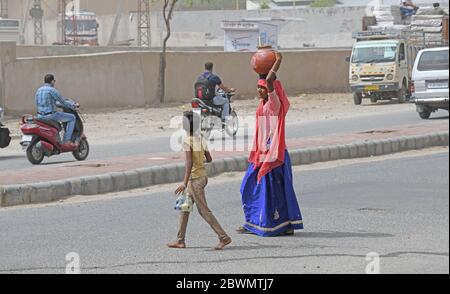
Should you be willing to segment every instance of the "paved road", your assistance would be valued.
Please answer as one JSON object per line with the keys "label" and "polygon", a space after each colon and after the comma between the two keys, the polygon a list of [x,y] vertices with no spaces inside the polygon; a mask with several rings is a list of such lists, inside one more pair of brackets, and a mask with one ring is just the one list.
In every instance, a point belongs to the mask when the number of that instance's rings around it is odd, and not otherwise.
{"label": "paved road", "polygon": [[174,239],[177,229],[177,213],[172,209],[173,201],[170,191],[160,191],[129,198],[120,198],[81,203],[67,203],[41,207],[0,209],[0,273],[64,273],[66,265],[65,255],[73,251],[79,254],[82,273],[334,273],[364,273],[367,264],[366,253],[373,252],[380,254],[380,273],[449,273],[449,153],[443,152],[427,155],[362,163],[316,170],[295,171],[295,184],[304,217],[306,229],[292,237],[262,238],[251,235],[237,235],[232,232],[242,221],[239,191],[240,177],[227,175],[228,179],[211,179],[207,192],[211,208],[234,239],[233,245],[223,252],[215,252],[210,248],[216,244],[215,236],[195,212],[192,217],[188,231],[188,249],[179,251],[166,249],[165,243]]}
{"label": "paved road", "polygon": [[[414,124],[423,122],[414,111],[409,110],[384,114],[373,114],[335,120],[332,119],[328,120],[291,124],[287,126],[287,135],[290,139],[322,136],[333,134],[345,133],[392,127],[402,125]],[[166,135],[147,139],[129,140],[125,140],[119,139],[115,142],[110,144],[101,144],[91,143],[91,153],[89,157],[90,160],[98,160],[135,155],[147,154],[165,152],[170,152],[170,136]],[[2,156],[0,151],[0,170],[9,170],[25,168],[33,168],[28,162],[24,153],[19,152]],[[48,164],[75,161],[71,154],[63,154],[63,155],[44,160],[44,164]],[[434,114],[433,119],[427,122],[432,123],[448,118],[448,112],[441,111]],[[242,129],[237,138],[237,144],[248,143],[249,139],[245,137]],[[253,134],[253,130],[248,130],[248,134]]]}

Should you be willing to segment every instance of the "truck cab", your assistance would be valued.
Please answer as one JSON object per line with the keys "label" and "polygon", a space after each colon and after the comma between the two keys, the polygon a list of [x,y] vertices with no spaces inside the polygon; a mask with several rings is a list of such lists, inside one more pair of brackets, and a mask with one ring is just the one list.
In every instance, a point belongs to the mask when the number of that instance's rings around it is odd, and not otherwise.
{"label": "truck cab", "polygon": [[398,98],[399,102],[403,103],[408,100],[412,66],[414,62],[415,54],[415,50],[411,50],[411,46],[402,38],[395,38],[374,32],[369,32],[365,34],[368,38],[362,38],[360,34],[357,41],[353,47],[350,62],[349,83],[354,99],[355,105],[360,105],[363,98],[369,98],[373,104],[380,100],[390,100],[394,98]]}
{"label": "truck cab", "polygon": [[73,12],[68,12],[65,17],[64,24],[65,36],[62,36],[61,31],[62,25],[61,21],[62,15],[59,16],[58,27],[58,38],[62,44],[73,45],[79,45],[98,46],[98,26],[97,17],[95,13],[81,10],[81,11],[75,13]]}

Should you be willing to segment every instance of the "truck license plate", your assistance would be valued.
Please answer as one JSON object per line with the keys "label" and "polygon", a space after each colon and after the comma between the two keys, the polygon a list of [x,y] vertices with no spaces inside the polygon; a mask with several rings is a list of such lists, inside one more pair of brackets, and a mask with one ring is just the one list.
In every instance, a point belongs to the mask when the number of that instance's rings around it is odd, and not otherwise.
{"label": "truck license plate", "polygon": [[366,86],[365,89],[366,92],[373,91],[379,91],[380,88],[379,85],[374,85],[370,86]]}
{"label": "truck license plate", "polygon": [[444,89],[448,88],[448,82],[435,82],[433,83],[428,83],[428,88],[431,89]]}

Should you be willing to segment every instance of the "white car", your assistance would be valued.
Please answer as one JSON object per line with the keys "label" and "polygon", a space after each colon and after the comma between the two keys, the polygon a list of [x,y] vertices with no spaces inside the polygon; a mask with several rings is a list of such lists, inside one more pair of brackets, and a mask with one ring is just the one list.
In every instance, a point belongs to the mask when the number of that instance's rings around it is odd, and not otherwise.
{"label": "white car", "polygon": [[412,97],[411,102],[415,103],[417,107],[417,111],[422,119],[429,119],[431,114],[439,109],[449,110],[449,47],[441,47],[439,48],[423,49],[418,53],[413,70],[412,77],[413,83],[411,91],[412,91]]}

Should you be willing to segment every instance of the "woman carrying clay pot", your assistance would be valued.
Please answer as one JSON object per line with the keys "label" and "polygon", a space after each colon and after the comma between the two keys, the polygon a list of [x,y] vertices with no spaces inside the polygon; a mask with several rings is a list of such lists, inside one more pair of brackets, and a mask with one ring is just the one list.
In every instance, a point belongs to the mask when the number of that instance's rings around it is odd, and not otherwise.
{"label": "woman carrying clay pot", "polygon": [[250,165],[242,183],[241,190],[243,208],[245,216],[245,224],[237,229],[237,233],[252,233],[264,237],[269,237],[294,234],[294,230],[303,229],[303,222],[293,185],[292,167],[289,154],[286,147],[285,136],[285,120],[290,104],[282,85],[277,79],[276,74],[282,62],[282,54],[274,52],[276,59],[267,75],[259,71],[260,77],[258,82],[259,104],[257,109],[256,132],[252,151],[249,159]]}

